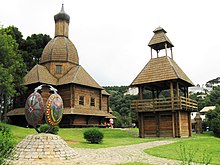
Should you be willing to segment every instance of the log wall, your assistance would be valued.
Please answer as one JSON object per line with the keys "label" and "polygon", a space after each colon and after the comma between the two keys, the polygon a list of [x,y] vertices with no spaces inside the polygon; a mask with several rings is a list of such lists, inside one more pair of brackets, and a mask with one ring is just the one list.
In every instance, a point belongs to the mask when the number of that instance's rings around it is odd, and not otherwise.
{"label": "log wall", "polygon": [[[75,108],[85,109],[89,110],[88,109],[100,110],[100,89],[91,88],[83,86],[76,85],[74,89],[74,102]],[[80,105],[79,102],[79,97],[82,96],[84,97],[84,105]],[[90,106],[91,98],[94,98],[95,100],[95,106],[91,106],[91,104]]]}
{"label": "log wall", "polygon": [[109,112],[109,108],[107,107],[109,107],[108,102],[108,96],[104,95],[102,97],[102,110],[106,112]]}
{"label": "log wall", "polygon": [[189,112],[181,111],[174,112],[170,111],[163,111],[161,112],[157,112],[139,113],[139,119],[140,127],[139,129],[140,133],[140,137],[186,137],[190,136],[190,132],[189,117],[188,119]]}
{"label": "log wall", "polygon": [[181,113],[181,119],[180,120],[181,124],[180,122],[181,126],[181,132],[180,133],[181,137],[188,137],[189,135],[189,128],[188,113],[183,111]]}

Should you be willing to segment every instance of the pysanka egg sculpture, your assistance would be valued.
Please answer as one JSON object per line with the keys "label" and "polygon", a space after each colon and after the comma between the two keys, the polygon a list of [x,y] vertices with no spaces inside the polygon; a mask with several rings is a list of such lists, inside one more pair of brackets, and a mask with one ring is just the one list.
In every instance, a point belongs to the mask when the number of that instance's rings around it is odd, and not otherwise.
{"label": "pysanka egg sculpture", "polygon": [[63,110],[63,102],[61,97],[59,96],[61,95],[56,94],[52,94],[47,101],[47,104],[45,116],[46,121],[48,124],[53,126],[58,125],[62,118]]}
{"label": "pysanka egg sculpture", "polygon": [[[57,90],[50,85],[46,85],[44,84],[37,87],[32,94],[30,94],[26,101],[25,108],[25,115],[27,122],[35,128],[37,132],[41,132],[37,129],[37,125],[38,127],[42,122],[44,114],[46,123],[50,125],[52,127],[58,125],[62,118],[63,114],[63,101],[60,95],[58,93],[57,95]],[[43,99],[41,95],[38,91],[42,89],[43,86],[49,87],[53,94],[50,95],[46,103],[46,106],[44,106],[44,104]]]}
{"label": "pysanka egg sculpture", "polygon": [[42,120],[44,112],[44,108],[43,99],[41,95],[37,92],[33,92],[35,93],[30,94],[28,98],[27,99],[25,106],[25,116],[28,123],[34,127],[36,127]]}

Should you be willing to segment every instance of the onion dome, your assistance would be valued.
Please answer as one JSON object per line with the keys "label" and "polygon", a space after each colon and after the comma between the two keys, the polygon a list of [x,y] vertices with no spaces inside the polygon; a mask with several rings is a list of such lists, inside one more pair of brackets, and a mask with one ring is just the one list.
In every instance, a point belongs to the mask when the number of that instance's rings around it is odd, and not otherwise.
{"label": "onion dome", "polygon": [[64,4],[62,4],[62,7],[60,12],[54,16],[55,23],[60,20],[66,20],[67,23],[71,22],[70,21],[70,17],[66,12],[65,14],[64,8]]}
{"label": "onion dome", "polygon": [[76,49],[74,45],[68,38],[64,37],[55,37],[55,38],[48,42],[48,43],[44,49],[42,54],[40,63],[51,62],[68,62],[73,63],[78,65],[79,63],[78,54]]}
{"label": "onion dome", "polygon": [[62,3],[62,7],[60,12],[54,16],[55,24],[55,38],[48,42],[48,43],[44,49],[41,57],[40,64],[46,63],[49,62],[69,62],[75,64],[79,64],[78,54],[76,49],[74,45],[70,40],[68,37],[69,26],[70,16],[64,12],[64,6]]}

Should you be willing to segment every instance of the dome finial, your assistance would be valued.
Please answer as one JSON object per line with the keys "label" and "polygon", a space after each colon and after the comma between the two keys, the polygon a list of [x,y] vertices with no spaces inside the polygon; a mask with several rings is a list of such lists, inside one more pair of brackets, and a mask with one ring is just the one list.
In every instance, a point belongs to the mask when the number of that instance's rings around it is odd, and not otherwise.
{"label": "dome finial", "polygon": [[66,13],[65,14],[64,7],[64,3],[62,3],[62,6],[60,12],[54,16],[55,23],[56,22],[59,20],[63,20],[67,21],[68,24],[70,20],[70,16]]}
{"label": "dome finial", "polygon": [[65,13],[64,8],[64,3],[62,3],[61,11],[59,12],[64,13]]}

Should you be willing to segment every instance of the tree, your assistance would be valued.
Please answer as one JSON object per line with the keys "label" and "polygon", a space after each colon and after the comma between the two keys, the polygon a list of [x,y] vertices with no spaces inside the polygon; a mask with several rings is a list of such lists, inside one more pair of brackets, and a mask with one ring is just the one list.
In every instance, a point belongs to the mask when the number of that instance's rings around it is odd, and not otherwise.
{"label": "tree", "polygon": [[210,102],[214,105],[220,105],[220,86],[215,86],[217,87],[213,87],[213,89],[209,96],[210,100]]}
{"label": "tree", "polygon": [[34,65],[39,64],[40,58],[42,54],[44,48],[51,39],[49,35],[44,34],[32,34],[32,35],[27,37],[27,38],[22,44],[20,48],[22,51],[22,55],[25,62],[27,66],[28,70],[30,70]]}
{"label": "tree", "polygon": [[206,117],[206,121],[208,125],[210,128],[210,130],[212,130],[215,136],[220,138],[220,107],[218,104],[214,110],[210,111],[207,112]]}
{"label": "tree", "polygon": [[13,26],[10,26],[6,28],[1,29],[8,35],[11,35],[14,40],[15,40],[18,45],[18,49],[20,49],[20,48],[24,42],[23,35],[22,34],[17,27]]}
{"label": "tree", "polygon": [[137,96],[128,95],[124,95],[125,91],[126,93],[129,87],[127,86],[115,86],[111,87],[107,86],[109,87],[103,87],[105,88],[107,92],[111,94],[110,99],[110,106],[113,111],[113,115],[115,115],[117,119],[116,120],[114,123],[115,127],[127,127],[131,126],[132,122],[132,115],[130,109],[130,105],[132,100],[137,99]]}
{"label": "tree", "polygon": [[0,101],[1,112],[7,113],[9,106],[12,102],[12,98],[16,95],[18,91],[23,89],[21,83],[22,85],[22,81],[23,77],[26,73],[26,67],[24,63],[21,55],[18,50],[18,45],[11,35],[9,35],[4,31],[6,30],[2,28],[0,31],[0,71],[1,75],[0,82],[0,94],[1,92]]}
{"label": "tree", "polygon": [[10,36],[15,40],[18,45],[18,48],[22,56],[24,61],[27,66],[27,69],[30,70],[34,65],[39,63],[40,58],[44,48],[51,39],[49,35],[44,34],[32,34],[32,35],[27,37],[25,41],[23,38],[23,36],[22,34],[17,27],[13,26],[9,26],[9,27],[0,29],[3,31],[8,35],[12,35]]}

